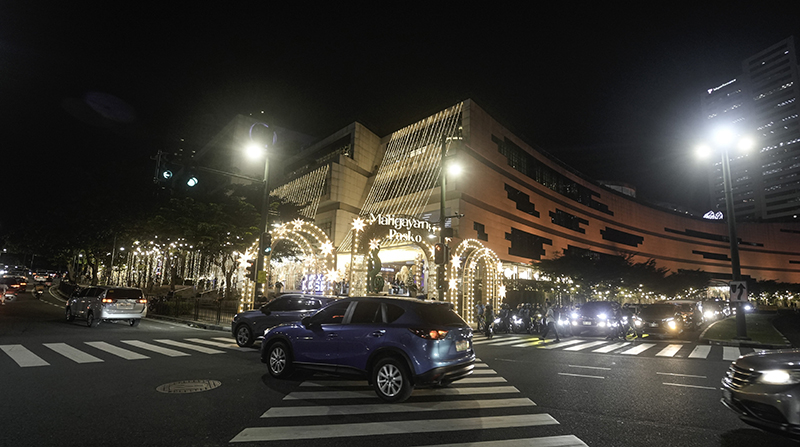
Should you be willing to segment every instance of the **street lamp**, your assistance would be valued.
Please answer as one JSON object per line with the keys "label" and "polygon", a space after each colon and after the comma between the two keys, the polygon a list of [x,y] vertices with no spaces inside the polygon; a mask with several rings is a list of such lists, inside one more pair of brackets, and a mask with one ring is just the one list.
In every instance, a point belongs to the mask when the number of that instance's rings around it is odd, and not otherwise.
{"label": "street lamp", "polygon": [[[740,263],[732,188],[729,153],[730,148],[735,148],[741,151],[748,151],[755,144],[750,137],[737,135],[732,128],[723,127],[717,129],[712,136],[713,146],[720,150],[722,161],[724,195],[726,204],[727,222],[731,255],[732,281],[737,282],[741,281]],[[747,339],[747,333],[744,306],[739,302],[736,317],[737,339]],[[713,153],[713,148],[708,145],[701,145],[697,150],[699,157],[705,157]]]}
{"label": "street lamp", "polygon": [[[269,159],[267,151],[267,145],[262,143],[257,143],[253,138],[254,127],[262,126],[268,129],[270,127],[263,123],[255,123],[250,127],[249,136],[252,142],[246,149],[246,153],[250,159],[256,159],[262,156],[264,157],[263,189],[261,215],[262,213],[263,231],[259,240],[259,247],[256,266],[256,272],[266,271],[266,283],[262,289],[266,295],[269,285],[269,262],[264,263],[264,255],[268,247],[266,245],[271,238],[269,234]],[[273,134],[273,144],[275,141],[275,134]],[[256,285],[259,279],[256,276]]]}
{"label": "street lamp", "polygon": [[452,232],[445,233],[446,209],[446,180],[447,174],[456,175],[461,172],[461,167],[456,163],[447,163],[447,139],[451,140],[455,137],[448,137],[442,134],[441,149],[441,165],[442,167],[440,177],[440,202],[439,225],[440,230],[439,245],[442,252],[442,262],[437,264],[437,281],[438,301],[444,301],[444,290],[445,286],[444,279],[445,266],[449,259],[449,251],[446,243],[446,239]]}

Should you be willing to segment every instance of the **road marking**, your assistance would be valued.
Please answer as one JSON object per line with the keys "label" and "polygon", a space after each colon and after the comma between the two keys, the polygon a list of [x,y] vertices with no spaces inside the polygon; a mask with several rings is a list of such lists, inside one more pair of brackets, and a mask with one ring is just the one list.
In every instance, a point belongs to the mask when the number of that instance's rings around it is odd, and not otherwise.
{"label": "road marking", "polygon": [[707,358],[711,350],[711,346],[707,345],[697,345],[690,354],[687,358],[703,358],[703,359]]}
{"label": "road marking", "polygon": [[723,360],[730,360],[730,361],[738,359],[741,355],[740,349],[737,347],[733,347],[723,346]]}
{"label": "road marking", "polygon": [[295,417],[328,416],[337,416],[363,414],[390,413],[399,413],[423,411],[437,411],[521,407],[537,405],[528,398],[514,398],[508,399],[466,400],[413,403],[389,404],[348,405],[322,406],[275,407],[268,410],[260,417],[264,418]]}
{"label": "road marking", "polygon": [[[318,380],[320,381],[311,380],[302,382],[299,386],[302,387],[343,387],[368,386],[367,380]],[[491,383],[503,383],[508,382],[502,377],[496,376],[498,377],[467,377],[454,382],[458,384]]]}
{"label": "road marking", "polygon": [[656,344],[650,343],[644,343],[627,350],[620,353],[620,354],[629,355],[637,355],[655,346],[656,346]]}
{"label": "road marking", "polygon": [[311,439],[318,438],[323,439],[358,436],[369,436],[393,434],[424,433],[450,431],[473,430],[478,427],[483,430],[490,429],[547,425],[554,425],[559,423],[549,414],[532,414],[530,415],[511,415],[440,420],[438,419],[363,423],[305,426],[300,429],[296,426],[278,427],[254,427],[244,429],[229,442],[248,442]]}
{"label": "road marking", "polygon": [[658,372],[655,374],[660,375],[664,375],[681,377],[698,378],[707,379],[707,376],[694,375],[682,374],[674,373]]}
{"label": "road marking", "polygon": [[[473,341],[473,345],[488,344],[496,345],[497,344],[505,344],[518,343],[525,340],[525,338],[518,336],[512,337],[502,337],[489,339],[485,339],[477,341]],[[511,338],[511,340],[508,339]]]}
{"label": "road marking", "polygon": [[208,348],[208,347],[194,345],[166,339],[157,339],[154,341],[161,343],[181,348],[197,351],[202,353],[211,354],[220,354],[226,352],[220,350]]}
{"label": "road marking", "polygon": [[717,388],[715,387],[700,386],[696,385],[692,385],[673,383],[663,383],[663,385],[674,386],[692,388],[702,389],[713,390],[717,390]]}
{"label": "road marking", "polygon": [[492,343],[492,346],[511,345],[510,344],[520,343],[521,340],[525,340],[524,338],[520,337],[515,339],[506,341],[502,341],[497,343]]}
{"label": "road marking", "polygon": [[580,365],[568,365],[569,367],[580,368],[591,369],[606,370],[610,371],[612,369],[608,367],[584,366]]}
{"label": "road marking", "polygon": [[196,338],[188,338],[184,340],[191,342],[221,348],[238,350],[240,351],[259,352],[251,348],[246,348],[240,347],[234,342],[223,343],[204,339]]}
{"label": "road marking", "polygon": [[682,347],[682,345],[678,344],[669,344],[669,345],[656,354],[656,356],[667,357],[673,357]]}
{"label": "road marking", "polygon": [[49,366],[50,364],[23,346],[18,344],[11,345],[0,345],[0,350],[2,350],[21,367],[26,367]]}
{"label": "road marking", "polygon": [[546,343],[542,340],[534,339],[534,340],[523,343],[512,345],[511,347],[519,348],[524,347],[528,347],[542,344]]}
{"label": "road marking", "polygon": [[605,344],[608,342],[606,341],[593,341],[595,342],[583,343],[585,344],[575,345],[571,346],[564,349],[566,351],[578,351]]}
{"label": "road marking", "polygon": [[560,436],[550,436],[533,438],[500,440],[492,441],[485,441],[471,442],[467,444],[441,444],[421,447],[517,447],[589,447],[577,437],[573,435],[562,435]]}
{"label": "road marking", "polygon": [[137,340],[121,340],[121,342],[142,349],[162,354],[171,357],[185,356],[189,356],[190,354],[182,352],[167,348],[162,347]]}
{"label": "road marking", "polygon": [[103,360],[99,358],[79,350],[65,343],[44,343],[45,346],[77,363],[92,363],[103,362]]}
{"label": "road marking", "polygon": [[86,342],[86,344],[95,348],[111,354],[115,355],[124,359],[129,360],[149,359],[149,357],[129,350],[112,345],[106,342]]}
{"label": "road marking", "polygon": [[[497,386],[493,387],[466,387],[462,388],[456,387],[420,389],[414,390],[412,396],[465,395],[500,394],[519,393],[519,390],[513,386]],[[370,389],[361,391],[323,391],[301,392],[293,392],[284,397],[283,400],[298,400],[307,399],[311,400],[318,399],[350,399],[370,397],[376,397],[374,392]]]}
{"label": "road marking", "polygon": [[583,375],[583,374],[563,373],[559,372],[558,375],[575,377],[590,378],[601,379],[605,379],[605,377],[603,376]]}
{"label": "road marking", "polygon": [[474,369],[472,373],[473,377],[475,375],[493,375],[497,374],[497,372],[493,370],[489,369]]}
{"label": "road marking", "polygon": [[549,342],[544,346],[538,346],[537,349],[554,349],[567,346],[572,345],[579,343],[585,342],[585,340],[568,340],[570,341],[557,342],[553,341]]}
{"label": "road marking", "polygon": [[617,343],[602,347],[598,349],[593,350],[592,352],[604,353],[608,353],[615,350],[628,346],[632,344],[632,342],[619,342],[621,343]]}

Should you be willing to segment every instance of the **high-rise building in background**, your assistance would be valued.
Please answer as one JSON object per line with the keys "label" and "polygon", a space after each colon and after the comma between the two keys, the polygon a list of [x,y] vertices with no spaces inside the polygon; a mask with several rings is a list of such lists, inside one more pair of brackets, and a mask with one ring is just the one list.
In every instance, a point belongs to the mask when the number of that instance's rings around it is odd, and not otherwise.
{"label": "high-rise building in background", "polygon": [[[713,128],[719,125],[733,125],[737,131],[754,137],[756,145],[747,155],[731,151],[731,174],[735,214],[738,220],[753,221],[765,220],[774,221],[795,220],[800,215],[800,106],[797,101],[800,91],[800,79],[793,36],[743,61],[741,75],[706,91],[702,98],[703,113]],[[721,160],[716,163],[710,177],[711,195],[719,210],[725,210],[725,204]]]}

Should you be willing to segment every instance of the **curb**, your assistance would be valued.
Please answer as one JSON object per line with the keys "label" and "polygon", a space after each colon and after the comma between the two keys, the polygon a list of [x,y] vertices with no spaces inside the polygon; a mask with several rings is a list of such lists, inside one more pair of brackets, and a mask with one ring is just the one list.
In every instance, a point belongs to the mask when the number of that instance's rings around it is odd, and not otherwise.
{"label": "curb", "polygon": [[197,321],[187,320],[177,318],[158,315],[151,315],[147,314],[146,318],[151,319],[167,321],[175,323],[184,324],[191,327],[224,332],[230,334],[230,328],[219,325],[200,322]]}
{"label": "curb", "polygon": [[781,334],[785,344],[772,344],[762,343],[752,340],[724,340],[708,339],[704,337],[706,333],[712,326],[724,320],[718,320],[711,324],[702,332],[698,338],[698,342],[705,342],[711,345],[741,347],[746,347],[768,349],[776,349],[793,348],[792,344]]}

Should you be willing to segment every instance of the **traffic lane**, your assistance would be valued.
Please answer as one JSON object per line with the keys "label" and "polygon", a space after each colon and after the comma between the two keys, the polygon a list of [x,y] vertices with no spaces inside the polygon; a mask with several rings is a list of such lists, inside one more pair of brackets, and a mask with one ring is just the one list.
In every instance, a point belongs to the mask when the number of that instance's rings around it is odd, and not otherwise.
{"label": "traffic lane", "polygon": [[786,439],[751,428],[720,404],[719,382],[731,362],[705,360],[604,355],[550,350],[478,346],[476,350],[479,357],[545,410],[553,414],[559,422],[568,426],[590,445],[662,445],[665,438],[673,445],[697,446],[720,445],[720,439],[726,439],[726,445],[746,445],[753,439],[767,439],[775,445],[797,445]]}
{"label": "traffic lane", "polygon": [[[267,381],[265,367],[259,360],[257,352],[231,349],[222,354],[206,355],[195,353],[179,357],[160,356],[129,346],[125,347],[150,357],[139,360],[106,359],[101,363],[77,364],[65,358],[48,357],[49,367],[19,368],[0,357],[0,369],[3,373],[3,401],[14,402],[13,410],[4,415],[4,441],[9,445],[67,445],[71,444],[108,445],[226,445],[230,439],[269,408],[278,404],[297,384],[292,381]],[[222,384],[216,389],[195,393],[162,393],[156,389],[164,384],[192,380],[216,380]]]}

